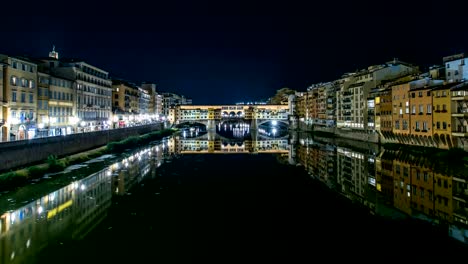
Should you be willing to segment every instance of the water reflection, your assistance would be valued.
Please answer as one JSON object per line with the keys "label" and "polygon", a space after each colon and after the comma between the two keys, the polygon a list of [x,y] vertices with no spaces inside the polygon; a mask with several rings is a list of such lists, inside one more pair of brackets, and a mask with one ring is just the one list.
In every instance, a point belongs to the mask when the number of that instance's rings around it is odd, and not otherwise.
{"label": "water reflection", "polygon": [[358,150],[348,147],[336,146],[327,142],[312,141],[307,138],[300,138],[297,148],[297,162],[303,165],[311,176],[321,181],[334,190],[353,201],[357,202],[368,208],[371,213],[394,218],[400,218],[411,217],[443,226],[447,226],[449,235],[463,242],[468,243],[468,209],[467,205],[468,191],[466,181],[466,176],[452,176],[440,171],[436,171],[426,166],[424,162],[400,159],[397,154],[383,149],[377,153],[368,150]]}
{"label": "water reflection", "polygon": [[219,153],[269,153],[288,154],[291,150],[288,139],[283,139],[245,140],[239,140],[217,139],[216,140],[204,138],[200,139],[195,139],[180,137],[172,137],[169,142],[174,146],[173,150],[175,154],[205,154],[210,153],[214,154]]}
{"label": "water reflection", "polygon": [[168,143],[164,142],[158,145],[139,151],[106,168],[83,179],[72,182],[67,185],[17,209],[3,213],[0,217],[0,263],[31,263],[35,255],[50,244],[60,241],[75,240],[82,239],[107,217],[107,212],[111,205],[112,196],[125,194],[131,187],[146,177],[155,177],[156,168],[162,164],[163,154],[168,152]]}

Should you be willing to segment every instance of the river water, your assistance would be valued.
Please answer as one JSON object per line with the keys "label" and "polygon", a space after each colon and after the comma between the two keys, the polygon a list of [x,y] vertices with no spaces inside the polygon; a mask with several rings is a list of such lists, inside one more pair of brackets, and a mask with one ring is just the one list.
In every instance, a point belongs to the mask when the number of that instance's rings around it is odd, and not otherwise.
{"label": "river water", "polygon": [[59,175],[49,175],[19,190],[2,193],[0,197],[0,263],[125,263],[248,263],[334,261],[342,260],[373,261],[381,259],[399,261],[432,259],[435,254],[448,260],[457,256],[466,256],[468,243],[465,175],[452,176],[437,172],[414,162],[397,159],[378,146],[359,142],[314,137],[306,134],[293,134],[283,137],[256,137],[231,140],[215,135],[198,135],[194,138],[174,136],[140,149],[113,156],[106,156],[72,168]]}

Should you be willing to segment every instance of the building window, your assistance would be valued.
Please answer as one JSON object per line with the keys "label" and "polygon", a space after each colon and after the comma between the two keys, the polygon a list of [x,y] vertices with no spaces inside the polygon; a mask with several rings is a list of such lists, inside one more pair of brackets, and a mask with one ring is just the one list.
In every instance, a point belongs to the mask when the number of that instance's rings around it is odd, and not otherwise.
{"label": "building window", "polygon": [[12,61],[12,66],[15,70],[16,68],[17,70],[18,66],[16,61]]}
{"label": "building window", "polygon": [[21,86],[24,87],[28,87],[28,81],[24,78],[22,78],[21,81]]}
{"label": "building window", "polygon": [[16,91],[13,91],[12,94],[12,102],[17,102],[17,95]]}
{"label": "building window", "polygon": [[422,104],[420,104],[419,107],[419,114],[423,114],[423,108],[424,108]]}
{"label": "building window", "polygon": [[446,66],[446,68],[450,68],[450,64],[447,63]]}
{"label": "building window", "polygon": [[414,105],[412,105],[412,114],[416,114],[416,106]]}
{"label": "building window", "polygon": [[29,88],[33,88],[31,89],[35,88],[35,84],[34,80],[30,80],[29,83]]}
{"label": "building window", "polygon": [[15,76],[11,76],[10,80],[10,84],[16,86],[17,84],[17,77]]}
{"label": "building window", "polygon": [[440,129],[440,123],[441,122],[437,121],[436,126],[437,129]]}
{"label": "building window", "polygon": [[427,114],[431,114],[432,112],[432,108],[431,104],[428,104],[427,107]]}
{"label": "building window", "polygon": [[395,123],[395,127],[396,129],[400,129],[400,125],[398,124],[400,124],[398,119],[397,121],[396,119]]}
{"label": "building window", "polygon": [[22,65],[22,70],[25,71],[27,70],[27,65],[23,64]]}
{"label": "building window", "polygon": [[26,99],[26,94],[25,93],[21,93],[21,103],[25,103]]}
{"label": "building window", "polygon": [[403,120],[402,124],[403,128],[403,130],[408,130],[408,124],[407,120]]}
{"label": "building window", "polygon": [[33,104],[31,103],[35,102],[33,100],[33,94],[29,94],[29,103]]}
{"label": "building window", "polygon": [[427,123],[425,120],[423,123],[423,131],[426,131],[427,133],[428,127]]}
{"label": "building window", "polygon": [[422,97],[423,96],[423,92],[421,91],[419,91],[418,94],[419,97]]}
{"label": "building window", "polygon": [[416,126],[415,131],[420,131],[420,122],[418,121],[417,120],[415,124]]}
{"label": "building window", "polygon": [[447,123],[445,122],[443,122],[443,128],[444,130],[447,129]]}

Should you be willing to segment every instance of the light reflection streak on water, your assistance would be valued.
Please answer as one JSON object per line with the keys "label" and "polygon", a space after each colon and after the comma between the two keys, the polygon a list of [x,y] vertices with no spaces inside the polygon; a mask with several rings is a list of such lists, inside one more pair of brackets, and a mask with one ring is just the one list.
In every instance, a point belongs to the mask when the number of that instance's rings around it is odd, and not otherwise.
{"label": "light reflection streak on water", "polygon": [[94,226],[105,218],[106,212],[111,204],[113,182],[128,181],[124,184],[120,184],[118,194],[122,194],[132,187],[132,183],[141,181],[143,177],[148,176],[152,166],[159,167],[162,163],[163,158],[166,153],[159,151],[160,144],[139,151],[128,157],[82,179],[74,181],[59,189],[49,193],[17,209],[1,213],[0,220],[0,264],[27,262],[45,245],[62,236],[62,231],[67,230],[71,227],[73,231],[67,235],[74,239],[79,239],[85,236]]}

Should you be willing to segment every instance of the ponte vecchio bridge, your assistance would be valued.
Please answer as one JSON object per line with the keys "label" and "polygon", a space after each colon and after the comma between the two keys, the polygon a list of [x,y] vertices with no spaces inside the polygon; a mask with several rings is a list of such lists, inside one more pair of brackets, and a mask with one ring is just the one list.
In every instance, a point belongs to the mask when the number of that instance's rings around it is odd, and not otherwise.
{"label": "ponte vecchio bridge", "polygon": [[170,110],[169,120],[174,124],[177,125],[185,123],[200,123],[206,126],[206,130],[214,130],[217,124],[225,120],[242,119],[250,123],[250,129],[255,130],[261,125],[268,122],[273,121],[289,126],[288,118],[290,113],[288,105],[180,105]]}

